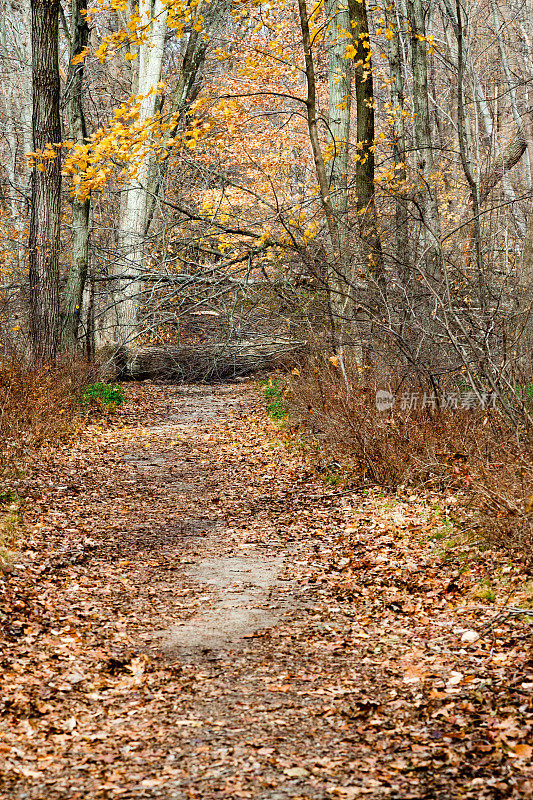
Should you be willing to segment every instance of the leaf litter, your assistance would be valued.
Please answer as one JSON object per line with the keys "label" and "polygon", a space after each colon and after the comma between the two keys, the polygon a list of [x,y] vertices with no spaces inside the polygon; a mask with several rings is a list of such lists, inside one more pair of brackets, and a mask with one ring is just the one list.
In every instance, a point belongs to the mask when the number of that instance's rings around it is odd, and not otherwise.
{"label": "leaf litter", "polygon": [[[253,388],[246,385],[170,387],[146,383],[127,387],[128,402],[114,417],[90,426],[77,442],[43,455],[38,470],[17,482],[24,504],[25,543],[13,568],[1,575],[0,793],[8,798],[171,798],[178,800],[233,798],[314,800],[332,798],[523,798],[533,796],[531,721],[533,677],[529,616],[505,611],[531,602],[531,577],[501,553],[456,536],[449,512],[458,499],[430,494],[388,494],[370,489],[341,492],[324,485],[306,446],[267,418]],[[211,639],[201,636],[209,622],[220,629],[237,609],[257,620]],[[168,642],[168,631],[197,631],[197,640]]]}

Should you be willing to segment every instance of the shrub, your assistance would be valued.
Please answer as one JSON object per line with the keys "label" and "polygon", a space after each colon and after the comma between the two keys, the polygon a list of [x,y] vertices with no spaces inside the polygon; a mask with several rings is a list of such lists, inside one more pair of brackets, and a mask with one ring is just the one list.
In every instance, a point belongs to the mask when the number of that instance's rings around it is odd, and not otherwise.
{"label": "shrub", "polygon": [[272,378],[267,382],[263,382],[263,392],[264,396],[267,401],[266,407],[267,413],[273,421],[282,421],[285,417],[287,413],[287,406],[283,394],[283,388],[280,381]]}
{"label": "shrub", "polygon": [[12,563],[16,556],[16,548],[23,531],[20,510],[21,503],[15,493],[9,492],[0,493],[0,572],[5,572],[10,571]]}
{"label": "shrub", "polygon": [[37,448],[59,441],[68,439],[77,430],[85,410],[80,402],[83,386],[87,384],[88,368],[85,364],[73,364],[54,367],[47,366],[35,368],[15,360],[4,359],[0,364],[0,477],[8,475],[21,469]]}
{"label": "shrub", "polygon": [[[366,374],[350,382],[350,393],[346,388],[344,378],[334,359],[318,354],[303,363],[288,376],[289,388],[285,395],[290,408],[291,426],[299,428],[307,438],[314,441],[322,463],[332,459],[340,462],[351,484],[373,484],[392,489],[408,484],[458,493],[469,507],[462,515],[470,530],[497,544],[503,543],[528,559],[533,559],[533,443],[531,432],[518,428],[492,408],[459,409],[446,411],[431,408],[403,409],[396,405],[392,411],[379,412],[376,406],[376,389],[381,388],[379,381]],[[420,387],[403,385],[393,390],[421,392]]]}
{"label": "shrub", "polygon": [[104,407],[109,408],[121,406],[125,402],[124,391],[120,386],[107,384],[102,382],[99,382],[85,387],[82,397],[83,402],[87,405],[95,403]]}

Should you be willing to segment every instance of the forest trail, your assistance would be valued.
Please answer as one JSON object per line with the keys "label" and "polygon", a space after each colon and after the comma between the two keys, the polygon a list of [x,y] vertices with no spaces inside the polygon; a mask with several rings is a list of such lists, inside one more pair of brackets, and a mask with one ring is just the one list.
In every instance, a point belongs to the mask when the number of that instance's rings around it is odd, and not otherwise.
{"label": "forest trail", "polygon": [[462,548],[442,552],[447,524],[437,498],[336,490],[316,475],[306,449],[267,419],[257,394],[248,384],[184,387],[143,384],[127,386],[128,405],[105,424],[96,422],[75,442],[42,462],[25,515],[29,542],[15,570],[4,578],[0,711],[0,796],[17,800],[74,800],[163,798],[167,800],[279,800],[505,798],[533,797],[531,735],[533,667],[524,620],[504,616],[474,593],[484,577],[509,568],[509,598],[518,603],[521,574],[491,551],[480,551],[465,564]]}

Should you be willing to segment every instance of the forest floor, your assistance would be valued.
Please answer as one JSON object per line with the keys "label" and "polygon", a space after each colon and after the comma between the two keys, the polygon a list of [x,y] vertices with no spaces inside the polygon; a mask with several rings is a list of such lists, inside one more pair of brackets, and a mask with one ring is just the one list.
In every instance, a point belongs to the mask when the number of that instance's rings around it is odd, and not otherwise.
{"label": "forest floor", "polygon": [[306,445],[267,418],[259,394],[248,384],[176,387],[145,384],[127,386],[128,403],[114,417],[91,424],[74,443],[51,452],[26,479],[24,529],[14,566],[0,578],[0,796],[16,800],[121,798],[299,800],[370,798],[533,798],[531,617],[504,609],[531,604],[533,586],[527,574],[504,554],[464,540],[450,520],[456,497],[416,493],[395,494],[331,487],[317,473]]}

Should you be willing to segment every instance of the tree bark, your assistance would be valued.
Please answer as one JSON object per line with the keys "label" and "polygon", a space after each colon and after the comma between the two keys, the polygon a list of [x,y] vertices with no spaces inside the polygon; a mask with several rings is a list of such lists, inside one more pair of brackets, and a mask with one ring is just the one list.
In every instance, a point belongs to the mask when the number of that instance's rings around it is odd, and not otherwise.
{"label": "tree bark", "polygon": [[[140,158],[138,177],[130,182],[125,188],[127,194],[123,217],[121,221],[119,233],[119,242],[122,252],[122,259],[118,266],[119,274],[125,271],[136,277],[132,280],[119,281],[119,298],[115,306],[117,322],[114,339],[117,344],[122,345],[133,340],[137,333],[138,298],[140,287],[138,277],[142,273],[143,263],[146,222],[149,211],[146,189],[150,182],[153,159],[148,149]],[[138,93],[140,97],[140,107],[139,120],[141,124],[154,116],[157,110],[158,96],[156,89],[161,77],[168,13],[168,7],[160,0],[154,0],[153,7],[150,0],[145,0],[140,6],[140,13],[143,24],[152,23],[148,41],[142,43],[139,48]]]}
{"label": "tree bark", "polygon": [[[78,330],[84,289],[87,276],[89,259],[90,197],[83,201],[74,198],[72,206],[72,223],[71,264],[64,295],[62,307],[62,324],[63,346],[73,355],[78,348]],[[89,30],[86,19],[87,0],[71,0],[71,22],[72,28],[69,69],[67,79],[67,110],[70,132],[75,143],[81,145],[85,144],[87,136],[86,122],[83,107],[83,85],[84,63],[72,64],[73,59],[83,51],[88,42]]]}
{"label": "tree bark", "polygon": [[[51,362],[56,358],[60,339],[59,288],[61,158],[60,149],[56,148],[55,157],[40,163],[38,159],[32,173],[32,200],[29,241],[30,336],[33,359],[38,362]],[[32,0],[32,19],[33,149],[43,151],[47,144],[58,145],[61,140],[61,130],[59,108],[60,83],[58,65],[58,24],[59,0]]]}
{"label": "tree bark", "polygon": [[[350,18],[347,10],[342,4],[342,0],[326,0],[325,8],[328,25],[326,46],[328,57],[328,105],[329,131],[333,153],[328,166],[331,203],[336,215],[342,241],[340,243],[342,251],[346,249],[347,244],[346,240],[348,201],[347,181],[348,147],[350,132],[351,90],[351,61],[344,57],[347,45],[350,40],[346,37],[350,30]],[[346,254],[341,252],[339,257],[343,258]]]}
{"label": "tree bark", "polygon": [[464,102],[464,73],[465,51],[463,37],[463,24],[460,0],[456,0],[457,28],[456,27],[457,43],[458,72],[457,77],[458,86],[457,93],[457,122],[460,156],[463,169],[470,189],[473,214],[473,235],[475,247],[479,298],[482,310],[485,306],[485,294],[481,238],[479,188],[474,176],[472,155],[468,146],[465,131],[466,124]]}
{"label": "tree bark", "polygon": [[482,176],[480,183],[480,202],[484,204],[492,190],[499,182],[521,159],[527,149],[527,142],[523,128],[520,126],[507,146],[501,153],[496,156]]}
{"label": "tree bark", "polygon": [[357,112],[357,149],[356,178],[357,210],[360,217],[360,235],[365,246],[364,253],[370,273],[384,291],[384,274],[382,248],[377,226],[377,219],[375,203],[374,112],[373,68],[369,37],[368,19],[365,0],[348,0],[353,40],[356,52],[354,66]]}
{"label": "tree bark", "polygon": [[[307,86],[307,96],[305,101],[307,113],[307,125],[319,191],[320,200],[327,225],[325,243],[327,261],[328,291],[332,333],[332,344],[339,356],[341,369],[344,377],[347,395],[350,391],[349,381],[346,371],[345,362],[361,361],[360,354],[356,352],[354,346],[358,340],[354,337],[354,314],[355,306],[354,297],[355,287],[352,273],[345,270],[346,265],[341,258],[342,239],[340,234],[338,221],[330,194],[329,178],[321,148],[317,114],[317,99],[316,82],[310,34],[305,0],[298,0],[304,55]],[[350,352],[346,360],[345,343],[351,344]],[[357,343],[357,352],[361,348]]]}
{"label": "tree bark", "polygon": [[423,0],[408,0],[407,5],[411,34],[411,54],[413,78],[413,102],[415,115],[414,126],[414,141],[416,166],[419,178],[419,207],[421,239],[421,256],[426,278],[438,279],[440,275],[440,242],[441,236],[430,124],[426,32],[425,17]]}
{"label": "tree bark", "polygon": [[[207,41],[204,33],[193,29],[189,36],[181,67],[179,80],[173,94],[170,112],[173,115],[178,114],[177,122],[168,133],[169,138],[175,137],[181,124],[187,108],[196,99],[200,86],[195,84],[201,67],[205,59],[207,47]],[[159,166],[157,174],[153,176],[150,196],[147,201],[147,211],[145,223],[144,238],[148,236],[156,205],[156,201],[165,177],[168,167],[168,159],[165,159]],[[220,3],[215,6],[214,16],[215,22],[221,5]]]}
{"label": "tree bark", "polygon": [[[516,84],[513,78],[507,56],[507,52],[503,36],[502,27],[497,4],[495,0],[491,0],[491,4],[497,41],[503,70],[505,76],[510,103],[511,108],[515,122],[520,129],[522,126],[522,119],[517,101],[516,92]],[[529,153],[527,148],[525,154],[527,163],[526,174],[526,185],[531,191],[532,183],[531,166],[529,162]]]}
{"label": "tree bark", "polygon": [[386,12],[387,24],[393,35],[390,42],[389,63],[391,78],[390,94],[392,107],[391,112],[392,121],[393,153],[397,185],[395,200],[394,247],[394,259],[400,275],[404,278],[408,277],[409,267],[409,233],[407,200],[404,196],[407,176],[406,171],[406,152],[405,119],[404,115],[405,103],[404,75],[402,70],[401,33],[399,19],[394,3]]}

